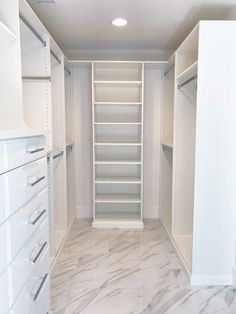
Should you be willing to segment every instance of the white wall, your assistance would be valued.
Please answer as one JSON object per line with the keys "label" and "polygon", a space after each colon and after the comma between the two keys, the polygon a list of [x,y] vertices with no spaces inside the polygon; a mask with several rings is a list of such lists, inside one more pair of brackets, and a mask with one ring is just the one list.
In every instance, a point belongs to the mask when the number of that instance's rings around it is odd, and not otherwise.
{"label": "white wall", "polygon": [[161,110],[162,88],[162,71],[154,68],[153,69],[147,68],[145,69],[144,90],[144,157],[144,218],[159,218],[159,183],[160,161],[160,150],[161,130],[160,126]]}
{"label": "white wall", "polygon": [[[75,78],[74,85],[76,109],[76,167],[77,189],[77,217],[82,218],[92,218],[92,114],[91,110],[92,106],[91,91],[91,67],[87,65],[83,65],[75,71]],[[145,86],[144,121],[144,218],[159,218],[159,172],[160,150],[160,127],[161,105],[161,96],[162,98],[161,83],[162,71],[157,69],[145,69]]]}
{"label": "white wall", "polygon": [[76,164],[76,178],[77,198],[76,203],[77,213],[77,217],[84,218],[92,217],[92,116],[91,81],[91,66],[84,66],[79,69],[74,70],[74,75],[75,77],[74,82],[75,104],[75,111],[76,117],[75,130]]}

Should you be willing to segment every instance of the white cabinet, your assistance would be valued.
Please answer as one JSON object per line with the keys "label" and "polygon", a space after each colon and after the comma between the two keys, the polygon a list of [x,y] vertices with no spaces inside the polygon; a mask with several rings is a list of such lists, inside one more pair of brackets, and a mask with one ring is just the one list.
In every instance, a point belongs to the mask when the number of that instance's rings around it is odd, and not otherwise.
{"label": "white cabinet", "polygon": [[[8,164],[8,171],[0,174],[1,193],[0,204],[0,212],[5,214],[1,216],[0,227],[0,243],[1,249],[0,272],[0,288],[1,314],[14,313],[19,313],[30,314],[38,305],[37,300],[40,296],[40,300],[46,304],[49,304],[50,294],[48,289],[47,293],[42,294],[40,290],[45,290],[44,285],[48,287],[49,273],[49,234],[48,211],[47,170],[46,150],[45,141],[43,136],[37,136],[37,137],[14,140],[6,140],[0,141],[0,147],[9,148],[1,151],[0,159],[12,161],[14,154],[20,158],[13,162],[9,162]],[[16,169],[9,169],[9,165],[11,165]],[[25,151],[26,146],[30,152]],[[41,299],[44,294],[45,300]],[[41,148],[37,148],[38,143]],[[45,278],[44,282],[41,278]],[[16,146],[14,149],[14,142]]]}

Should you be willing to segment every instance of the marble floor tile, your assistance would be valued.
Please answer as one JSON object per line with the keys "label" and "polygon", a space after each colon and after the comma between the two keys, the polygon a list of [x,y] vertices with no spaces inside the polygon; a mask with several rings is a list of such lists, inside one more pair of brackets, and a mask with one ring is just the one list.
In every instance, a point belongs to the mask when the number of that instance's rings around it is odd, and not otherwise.
{"label": "marble floor tile", "polygon": [[108,230],[91,228],[91,221],[79,221],[75,222],[55,266],[52,276],[51,286],[52,314],[58,314],[167,314],[236,314],[236,287],[219,287],[191,288],[167,235],[159,220],[146,220],[144,230],[124,230],[118,229]]}

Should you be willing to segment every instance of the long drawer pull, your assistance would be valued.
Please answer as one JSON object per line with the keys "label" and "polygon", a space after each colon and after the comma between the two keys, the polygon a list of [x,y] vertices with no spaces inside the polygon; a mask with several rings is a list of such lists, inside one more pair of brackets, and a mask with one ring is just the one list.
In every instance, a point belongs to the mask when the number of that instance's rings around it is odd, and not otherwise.
{"label": "long drawer pull", "polygon": [[47,242],[45,242],[41,247],[36,256],[32,259],[32,263],[35,264],[39,258],[47,244]]}
{"label": "long drawer pull", "polygon": [[30,223],[30,224],[35,225],[41,217],[45,214],[47,210],[45,209],[42,211],[41,211],[37,217],[36,219],[35,217],[35,220],[31,222]]}
{"label": "long drawer pull", "polygon": [[39,152],[44,151],[44,148],[37,148],[39,149],[31,150],[27,151],[27,153],[32,154],[38,153]]}
{"label": "long drawer pull", "polygon": [[34,186],[40,182],[45,179],[45,176],[43,176],[39,178],[34,182],[29,184],[29,185],[33,187]]}
{"label": "long drawer pull", "polygon": [[41,291],[46,280],[48,276],[48,274],[45,274],[45,275],[42,280],[39,286],[37,291],[33,296],[33,300],[36,301]]}

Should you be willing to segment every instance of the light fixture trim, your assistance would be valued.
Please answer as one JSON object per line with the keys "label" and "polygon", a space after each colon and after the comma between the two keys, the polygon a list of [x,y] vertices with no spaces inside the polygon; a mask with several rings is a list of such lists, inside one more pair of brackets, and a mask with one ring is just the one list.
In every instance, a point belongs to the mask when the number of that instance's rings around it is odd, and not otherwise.
{"label": "light fixture trim", "polygon": [[38,4],[43,5],[47,5],[50,4],[48,5],[55,4],[55,0],[37,0]]}
{"label": "light fixture trim", "polygon": [[126,26],[128,22],[126,19],[122,18],[117,18],[113,20],[112,23],[114,26],[121,27]]}

